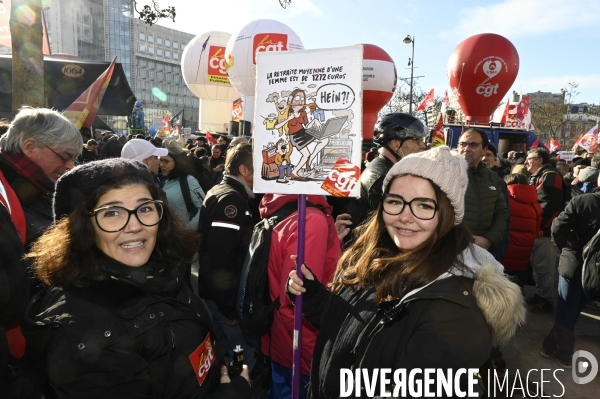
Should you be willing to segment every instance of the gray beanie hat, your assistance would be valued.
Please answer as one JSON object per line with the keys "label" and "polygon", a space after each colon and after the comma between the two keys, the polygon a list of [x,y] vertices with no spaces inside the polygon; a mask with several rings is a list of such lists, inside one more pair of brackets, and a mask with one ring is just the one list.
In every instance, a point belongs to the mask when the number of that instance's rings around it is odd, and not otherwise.
{"label": "gray beanie hat", "polygon": [[447,196],[453,206],[455,214],[455,225],[461,224],[464,216],[464,199],[468,183],[467,164],[463,158],[452,155],[448,146],[439,146],[423,152],[411,154],[403,158],[390,169],[385,178],[383,184],[383,192],[385,193],[388,185],[394,177],[408,174],[418,176],[429,180],[436,184]]}

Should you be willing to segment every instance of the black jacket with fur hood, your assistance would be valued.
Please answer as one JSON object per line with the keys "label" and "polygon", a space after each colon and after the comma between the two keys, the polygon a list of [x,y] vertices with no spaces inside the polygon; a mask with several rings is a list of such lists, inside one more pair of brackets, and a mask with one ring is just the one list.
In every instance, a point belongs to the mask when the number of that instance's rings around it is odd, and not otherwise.
{"label": "black jacket with fur hood", "polygon": [[[443,369],[480,368],[490,356],[493,347],[506,343],[514,334],[518,326],[524,322],[526,313],[520,288],[506,279],[502,272],[502,266],[486,251],[476,246],[470,246],[463,252],[464,262],[472,271],[472,275],[460,275],[453,269],[453,274],[447,273],[425,287],[411,291],[402,298],[375,305],[375,289],[356,289],[352,287],[345,287],[336,295],[331,294],[322,284],[317,283],[318,291],[304,300],[304,317],[320,329],[315,348],[311,370],[311,384],[309,390],[311,398],[338,398],[340,394],[340,369],[368,369],[371,376],[374,369],[406,369],[407,377],[412,369],[439,368]],[[366,385],[361,381],[361,397],[374,397],[366,391]],[[378,382],[375,395],[380,395]],[[430,391],[436,392],[435,385]]]}

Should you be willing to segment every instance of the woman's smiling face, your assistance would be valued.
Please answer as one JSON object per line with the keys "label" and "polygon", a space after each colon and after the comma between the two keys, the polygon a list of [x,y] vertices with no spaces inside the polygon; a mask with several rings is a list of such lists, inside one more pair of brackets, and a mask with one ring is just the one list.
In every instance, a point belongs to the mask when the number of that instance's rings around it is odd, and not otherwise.
{"label": "woman's smiling face", "polygon": [[[382,214],[385,227],[388,233],[397,247],[402,250],[410,250],[416,248],[432,236],[439,222],[437,210],[434,216],[428,220],[419,219],[412,212],[409,205],[407,203],[400,214],[396,215],[390,215],[384,211]],[[412,175],[406,175],[394,179],[391,184],[389,192],[392,198],[400,197],[406,202],[410,202],[417,198],[423,199],[422,206],[435,206],[437,202],[436,194],[432,185],[428,180]],[[412,206],[417,206],[414,202]]]}

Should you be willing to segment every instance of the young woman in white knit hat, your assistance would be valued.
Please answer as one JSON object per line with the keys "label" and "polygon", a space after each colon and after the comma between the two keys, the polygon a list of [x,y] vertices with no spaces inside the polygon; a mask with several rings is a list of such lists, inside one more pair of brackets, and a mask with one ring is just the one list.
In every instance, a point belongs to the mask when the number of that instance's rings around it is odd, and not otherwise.
{"label": "young woman in white knit hat", "polygon": [[[409,155],[393,166],[384,180],[382,202],[367,221],[355,231],[354,244],[342,255],[329,291],[324,284],[315,280],[308,266],[303,265],[304,282],[292,271],[287,287],[289,296],[304,294],[304,318],[320,329],[313,356],[310,388],[311,398],[336,398],[349,393],[363,397],[372,397],[388,391],[399,396],[415,396],[404,390],[420,386],[425,397],[425,387],[437,397],[452,396],[468,387],[471,369],[481,367],[491,355],[492,347],[508,342],[526,316],[520,289],[503,276],[503,267],[488,252],[472,244],[473,238],[467,228],[461,224],[464,214],[464,196],[468,182],[466,161],[452,155],[448,147],[442,146],[425,152]],[[374,374],[389,368],[388,381],[374,380]],[[450,387],[439,383],[440,369],[451,382]],[[425,369],[439,370],[426,378]],[[356,379],[356,369],[360,369],[360,381]],[[407,380],[412,370],[413,380]]]}

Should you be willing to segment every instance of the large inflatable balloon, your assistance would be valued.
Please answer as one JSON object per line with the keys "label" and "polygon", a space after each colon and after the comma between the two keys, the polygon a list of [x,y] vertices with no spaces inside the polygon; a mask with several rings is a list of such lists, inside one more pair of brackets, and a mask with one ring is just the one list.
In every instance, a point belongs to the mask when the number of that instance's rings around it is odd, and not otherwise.
{"label": "large inflatable balloon", "polygon": [[225,49],[231,35],[224,32],[210,31],[196,37],[190,41],[183,51],[181,65],[183,78],[190,91],[200,98],[208,100],[233,101],[240,96],[231,85],[226,71],[225,60]]}
{"label": "large inflatable balloon", "polygon": [[488,124],[491,115],[509,90],[516,78],[519,68],[519,57],[517,51],[511,42],[502,36],[496,34],[486,33],[472,36],[460,43],[453,52],[448,62],[447,73],[450,86],[456,96],[468,123],[477,123]]}
{"label": "large inflatable balloon", "polygon": [[395,65],[393,60],[388,53],[379,47],[371,44],[363,44],[363,113],[362,130],[363,140],[373,141],[374,126],[377,120],[379,112],[383,106],[389,102],[392,97],[395,90],[397,79],[397,74]]}
{"label": "large inflatable balloon", "polygon": [[227,63],[227,72],[232,85],[242,96],[254,96],[256,83],[256,53],[266,51],[281,51],[304,50],[303,43],[293,30],[283,23],[273,20],[264,19],[253,21],[244,26],[240,31],[232,36],[227,44],[225,55]]}

